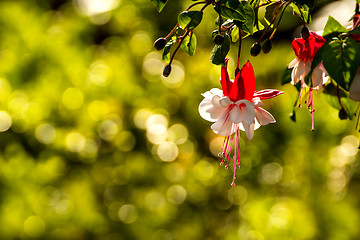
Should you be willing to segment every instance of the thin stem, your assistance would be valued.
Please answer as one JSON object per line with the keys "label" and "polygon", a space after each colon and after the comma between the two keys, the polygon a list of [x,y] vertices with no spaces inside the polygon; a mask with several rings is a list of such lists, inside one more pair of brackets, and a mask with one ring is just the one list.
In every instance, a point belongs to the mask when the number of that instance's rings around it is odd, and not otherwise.
{"label": "thin stem", "polygon": [[238,52],[237,65],[237,69],[239,69],[240,58],[241,50],[242,38],[241,34],[241,30],[239,27],[239,43]]}
{"label": "thin stem", "polygon": [[278,27],[280,23],[286,9],[291,2],[290,0],[289,2],[287,2],[283,9],[276,25],[276,26],[273,31],[270,37],[269,38],[270,41],[277,30]]}
{"label": "thin stem", "polygon": [[170,66],[172,62],[175,56],[175,55],[179,49],[186,36],[191,32],[193,32],[188,30],[187,30],[183,36],[181,36],[181,39],[178,45],[174,51],[172,56],[171,57],[169,64]]}

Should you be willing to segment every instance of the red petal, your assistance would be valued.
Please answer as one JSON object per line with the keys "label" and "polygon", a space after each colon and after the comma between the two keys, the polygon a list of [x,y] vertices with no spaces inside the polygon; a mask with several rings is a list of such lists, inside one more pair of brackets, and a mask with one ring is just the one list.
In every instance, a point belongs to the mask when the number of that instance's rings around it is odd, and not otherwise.
{"label": "red petal", "polygon": [[245,100],[251,101],[253,97],[256,85],[255,84],[255,80],[254,71],[252,66],[250,62],[248,61],[242,68],[239,72],[235,78],[231,91],[229,95],[230,100],[234,101],[235,102],[242,99],[247,99]]}
{"label": "red petal", "polygon": [[222,89],[224,96],[229,96],[231,88],[232,88],[232,82],[230,80],[227,70],[227,65],[229,58],[226,58],[225,61],[225,66],[222,66],[221,69],[221,75],[220,82],[222,86]]}
{"label": "red petal", "polygon": [[323,37],[319,35],[314,32],[311,31],[310,33],[315,39],[314,48],[314,52],[312,58],[314,57],[317,52],[326,41]]}
{"label": "red petal", "polygon": [[274,89],[264,89],[266,90],[256,91],[254,92],[254,96],[252,97],[258,97],[262,100],[265,99],[269,99],[275,97],[284,93],[285,92]]}

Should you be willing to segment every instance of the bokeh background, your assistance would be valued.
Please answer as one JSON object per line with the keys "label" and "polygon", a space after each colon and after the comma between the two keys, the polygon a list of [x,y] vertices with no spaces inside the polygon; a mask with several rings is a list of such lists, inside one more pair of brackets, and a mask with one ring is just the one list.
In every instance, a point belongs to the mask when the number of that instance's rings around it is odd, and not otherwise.
{"label": "bokeh background", "polygon": [[[305,105],[297,111],[297,121],[293,122],[289,117],[299,93],[290,85],[280,86],[283,71],[294,57],[290,42],[298,33],[299,19],[287,10],[284,20],[274,38],[272,51],[268,55],[261,54],[255,58],[249,55],[249,48],[256,38],[243,41],[242,65],[249,59],[254,66],[258,89],[273,88],[282,90],[286,93],[266,102],[265,108],[273,114],[278,122],[258,129],[252,141],[248,141],[243,133],[241,140],[241,168],[237,171],[236,186],[231,188],[232,171],[219,166],[220,160],[217,156],[223,140],[210,130],[211,123],[205,121],[198,115],[198,105],[203,98],[200,94],[214,87],[219,87],[220,67],[211,64],[209,60],[213,42],[210,37],[216,16],[211,7],[206,9],[203,23],[194,31],[198,38],[198,49],[192,58],[181,52],[176,56],[171,76],[165,79],[161,75],[164,64],[159,53],[152,46],[154,40],[167,34],[176,23],[177,16],[191,1],[171,0],[162,13],[158,13],[149,0],[8,0],[0,3],[0,239],[24,239],[175,240],[220,239],[261,240],[326,239],[341,240],[360,239],[360,179],[358,149],[359,137],[355,129],[355,121],[339,120],[337,111],[323,101],[321,92],[315,95],[315,132],[311,132],[311,117]],[[330,14],[327,9],[335,9],[346,22],[351,18],[354,1],[338,1],[351,10],[342,14],[339,7],[330,6],[326,0],[317,2],[314,12],[318,19]],[[237,49],[234,44],[230,53],[229,76],[233,77]]]}

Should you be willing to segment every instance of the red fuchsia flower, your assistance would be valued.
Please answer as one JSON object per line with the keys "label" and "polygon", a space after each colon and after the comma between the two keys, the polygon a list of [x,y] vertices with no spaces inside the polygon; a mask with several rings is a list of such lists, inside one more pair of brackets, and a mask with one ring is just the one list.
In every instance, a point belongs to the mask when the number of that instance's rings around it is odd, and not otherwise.
{"label": "red fuchsia flower", "polygon": [[301,99],[303,97],[305,98],[308,93],[309,98],[308,103],[308,107],[312,115],[312,130],[314,130],[314,110],[312,92],[313,89],[318,90],[326,83],[328,79],[328,75],[322,63],[319,64],[313,71],[311,75],[312,87],[306,86],[305,79],[306,75],[310,72],[311,68],[311,64],[313,60],[316,53],[326,41],[324,38],[314,32],[310,31],[307,39],[301,38],[297,38],[293,40],[292,45],[296,58],[289,64],[288,68],[293,68],[291,76],[291,84],[296,85],[300,80],[301,84],[301,87],[298,106],[300,107]]}
{"label": "red fuchsia flower", "polygon": [[[239,161],[240,139],[240,130],[245,132],[250,141],[253,137],[254,131],[261,126],[276,122],[273,116],[268,112],[260,107],[265,104],[260,100],[276,97],[284,92],[277,90],[269,90],[255,91],[255,78],[253,68],[249,60],[237,74],[234,80],[230,80],[227,70],[227,66],[221,68],[221,77],[220,81],[222,86],[222,90],[215,88],[202,94],[205,97],[199,106],[199,112],[202,118],[213,123],[211,128],[215,133],[225,137],[219,156],[222,156],[221,166],[226,161],[226,169],[229,163],[231,153],[234,144],[233,156],[234,162],[234,167],[233,180],[231,185],[235,186],[235,173],[236,167],[240,165]],[[224,62],[227,64],[228,59]]]}

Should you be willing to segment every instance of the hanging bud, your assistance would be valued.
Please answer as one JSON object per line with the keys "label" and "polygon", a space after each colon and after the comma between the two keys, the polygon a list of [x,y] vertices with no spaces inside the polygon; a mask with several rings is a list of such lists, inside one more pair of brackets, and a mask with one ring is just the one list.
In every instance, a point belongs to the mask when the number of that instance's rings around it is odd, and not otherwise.
{"label": "hanging bud", "polygon": [[154,46],[156,50],[160,50],[164,48],[166,44],[167,40],[164,38],[160,38],[158,39],[154,42]]}
{"label": "hanging bud", "polygon": [[224,41],[224,37],[222,35],[218,34],[217,34],[214,39],[215,44],[220,45],[222,45]]}
{"label": "hanging bud", "polygon": [[251,46],[250,51],[251,55],[255,57],[256,56],[260,53],[261,49],[261,45],[257,42],[255,43]]}
{"label": "hanging bud", "polygon": [[262,49],[263,53],[267,54],[272,48],[272,44],[270,39],[266,39],[263,43],[262,45]]}
{"label": "hanging bud", "polygon": [[163,71],[163,75],[164,77],[168,77],[170,75],[171,71],[171,65],[169,64],[167,65],[166,65]]}
{"label": "hanging bud", "polygon": [[310,34],[308,28],[305,26],[304,25],[301,31],[301,35],[304,40],[307,40],[308,39]]}
{"label": "hanging bud", "polygon": [[346,120],[348,117],[348,115],[346,111],[344,110],[346,109],[341,108],[339,111],[339,115],[338,115],[341,120]]}

